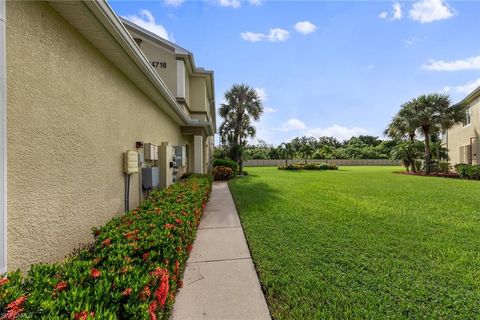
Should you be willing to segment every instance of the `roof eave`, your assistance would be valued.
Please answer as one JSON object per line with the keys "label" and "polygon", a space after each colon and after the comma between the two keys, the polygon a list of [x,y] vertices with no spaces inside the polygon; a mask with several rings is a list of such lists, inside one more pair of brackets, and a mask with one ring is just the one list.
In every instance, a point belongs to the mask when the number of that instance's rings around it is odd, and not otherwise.
{"label": "roof eave", "polygon": [[480,97],[480,86],[479,86],[475,89],[462,100],[458,103],[455,105],[467,105],[477,98]]}

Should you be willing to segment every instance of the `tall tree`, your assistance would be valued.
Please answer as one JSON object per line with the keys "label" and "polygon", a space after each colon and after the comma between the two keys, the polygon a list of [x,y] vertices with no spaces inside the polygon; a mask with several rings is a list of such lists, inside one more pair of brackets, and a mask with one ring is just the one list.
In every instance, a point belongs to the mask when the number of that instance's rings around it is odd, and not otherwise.
{"label": "tall tree", "polygon": [[393,139],[407,139],[411,142],[414,142],[416,135],[417,130],[420,125],[417,120],[418,120],[415,116],[415,111],[413,108],[413,102],[409,102],[402,105],[400,110],[394,117],[388,126],[384,133],[388,136]]}
{"label": "tall tree", "polygon": [[307,160],[312,157],[315,151],[315,150],[311,143],[306,143],[302,145],[300,149],[300,153],[303,157],[305,162],[305,164],[307,164]]}
{"label": "tall tree", "polygon": [[425,148],[424,149],[425,169],[427,174],[430,174],[431,168],[431,158],[432,160],[430,141],[432,136],[437,135],[441,132],[444,132],[456,124],[464,120],[466,116],[467,105],[451,105],[448,95],[444,94],[433,93],[433,94],[422,95],[414,99],[403,105],[386,130],[387,134],[392,137],[408,136],[409,140],[413,143],[417,130],[423,135]]}
{"label": "tall tree", "polygon": [[278,147],[280,155],[285,159],[285,166],[289,165],[288,164],[288,160],[289,158],[293,158],[295,154],[295,151],[291,143],[287,143],[283,142],[285,143],[280,144],[279,149]]}
{"label": "tall tree", "polygon": [[416,173],[415,159],[418,153],[414,152],[415,148],[414,147],[415,140],[420,124],[415,116],[415,112],[412,100],[402,105],[400,109],[389,124],[384,133],[386,135],[393,139],[400,140],[402,141],[392,150],[391,155],[392,159],[402,160],[408,170],[409,166],[411,166],[412,171]]}
{"label": "tall tree", "polygon": [[411,106],[414,111],[414,118],[419,125],[421,132],[425,139],[425,163],[426,173],[429,174],[431,170],[431,151],[430,140],[432,135],[436,135],[449,129],[456,124],[463,121],[466,116],[467,105],[456,105],[452,106],[448,95],[444,94],[432,93],[434,94],[422,95],[413,100]]}
{"label": "tall tree", "polygon": [[234,84],[225,94],[225,99],[226,103],[222,104],[219,110],[219,114],[224,120],[220,126],[220,134],[222,142],[229,146],[231,158],[239,163],[240,167],[240,171],[242,171],[242,151],[247,143],[247,138],[255,136],[256,132],[255,128],[252,124],[252,120],[258,121],[263,111],[263,104],[256,91],[256,90],[245,84]]}

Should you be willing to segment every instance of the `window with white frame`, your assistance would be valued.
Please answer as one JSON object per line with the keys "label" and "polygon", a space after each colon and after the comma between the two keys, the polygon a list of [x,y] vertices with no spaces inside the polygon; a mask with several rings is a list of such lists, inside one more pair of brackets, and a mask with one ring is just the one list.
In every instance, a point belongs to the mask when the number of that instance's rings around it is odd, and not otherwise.
{"label": "window with white frame", "polygon": [[463,122],[463,126],[466,126],[470,124],[471,122],[471,107],[469,107],[466,112],[466,117]]}

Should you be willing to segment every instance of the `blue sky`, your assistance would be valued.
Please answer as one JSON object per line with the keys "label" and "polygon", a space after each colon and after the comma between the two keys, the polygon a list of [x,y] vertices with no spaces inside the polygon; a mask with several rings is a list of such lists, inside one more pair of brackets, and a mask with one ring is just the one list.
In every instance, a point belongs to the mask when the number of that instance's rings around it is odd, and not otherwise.
{"label": "blue sky", "polygon": [[419,0],[406,2],[390,1],[307,1],[215,0],[197,1],[165,0],[161,1],[109,1],[117,14],[125,17],[193,52],[197,65],[215,71],[216,97],[217,105],[223,102],[223,94],[235,83],[246,83],[256,88],[264,98],[265,113],[257,125],[257,138],[276,144],[301,135],[332,135],[342,140],[352,135],[367,134],[381,136],[384,129],[401,104],[420,94],[446,91],[456,103],[480,84],[480,1]]}

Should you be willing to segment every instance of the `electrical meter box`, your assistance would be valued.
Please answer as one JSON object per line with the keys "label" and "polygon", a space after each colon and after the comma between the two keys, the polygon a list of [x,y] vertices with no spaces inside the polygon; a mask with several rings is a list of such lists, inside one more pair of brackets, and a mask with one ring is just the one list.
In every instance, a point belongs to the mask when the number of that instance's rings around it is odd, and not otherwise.
{"label": "electrical meter box", "polygon": [[130,150],[125,152],[124,153],[124,173],[129,174],[138,173],[138,153],[135,151]]}
{"label": "electrical meter box", "polygon": [[174,149],[175,156],[175,160],[177,167],[185,167],[186,165],[186,147],[184,146],[175,146]]}
{"label": "electrical meter box", "polygon": [[144,146],[144,154],[145,160],[158,160],[158,146],[150,143],[145,143]]}
{"label": "electrical meter box", "polygon": [[147,168],[142,168],[142,185],[144,189],[151,189],[158,188],[160,183],[160,168],[158,167],[145,167]]}

